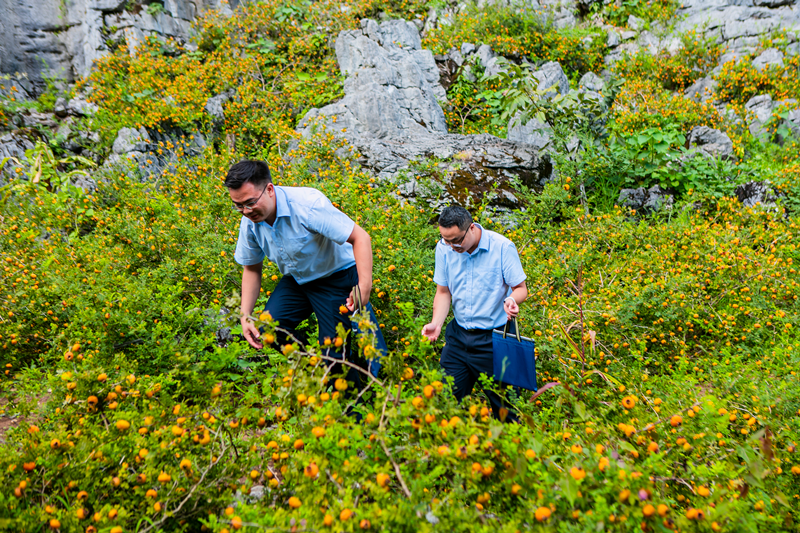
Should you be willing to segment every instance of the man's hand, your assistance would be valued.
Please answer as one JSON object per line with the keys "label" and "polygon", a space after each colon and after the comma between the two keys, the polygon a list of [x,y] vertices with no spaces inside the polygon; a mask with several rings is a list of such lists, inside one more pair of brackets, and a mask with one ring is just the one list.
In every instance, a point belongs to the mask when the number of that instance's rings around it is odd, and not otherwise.
{"label": "man's hand", "polygon": [[507,320],[510,321],[514,318],[518,316],[519,312],[519,306],[513,298],[509,297],[504,302],[504,310],[507,315]]}
{"label": "man's hand", "polygon": [[422,328],[422,335],[426,337],[431,343],[435,342],[439,336],[441,332],[441,325],[436,325],[432,323],[429,323]]}
{"label": "man's hand", "polygon": [[[371,290],[371,286],[365,287],[359,284],[359,289],[361,293],[362,307],[366,307],[366,306],[369,301],[369,297]],[[345,305],[351,313],[355,311],[355,302],[353,293],[352,291],[346,300]]]}
{"label": "man's hand", "polygon": [[242,326],[242,333],[245,338],[250,345],[255,349],[260,350],[264,347],[260,340],[261,334],[254,324],[245,318],[243,318],[241,322]]}

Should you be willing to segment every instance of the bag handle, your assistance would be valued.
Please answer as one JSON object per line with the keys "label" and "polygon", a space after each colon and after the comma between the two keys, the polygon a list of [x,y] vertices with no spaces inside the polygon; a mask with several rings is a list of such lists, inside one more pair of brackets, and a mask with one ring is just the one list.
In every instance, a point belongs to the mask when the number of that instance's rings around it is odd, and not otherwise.
{"label": "bag handle", "polygon": [[360,287],[356,284],[351,292],[354,300],[354,312],[360,312],[363,308]]}
{"label": "bag handle", "polygon": [[[515,328],[516,338],[518,342],[521,342],[521,340],[517,319],[517,317],[514,317],[513,320]],[[507,322],[504,327],[503,332],[503,337],[505,340],[508,330],[508,324],[512,321],[507,321]]]}

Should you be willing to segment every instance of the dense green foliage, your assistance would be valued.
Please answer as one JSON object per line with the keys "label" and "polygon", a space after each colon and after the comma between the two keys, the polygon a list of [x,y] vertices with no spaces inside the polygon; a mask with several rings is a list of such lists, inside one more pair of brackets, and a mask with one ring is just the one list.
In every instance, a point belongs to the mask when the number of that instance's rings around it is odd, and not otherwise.
{"label": "dense green foliage", "polygon": [[[498,214],[477,197],[472,206],[477,221],[515,241],[528,277],[530,298],[522,307],[522,333],[537,340],[540,395],[516,397],[523,423],[504,425],[492,419],[480,394],[458,406],[437,364],[441,343],[431,346],[418,335],[431,314],[433,249],[438,238],[433,203],[401,200],[394,184],[375,180],[337,152],[343,143],[324,133],[302,141],[290,160],[284,158],[297,121],[307,109],[338,98],[342,83],[330,44],[337,33],[382,10],[407,18],[426,10],[422,5],[356,2],[344,13],[337,3],[261,3],[244,7],[228,20],[211,13],[197,24],[197,51],[183,51],[173,43],[149,40],[134,58],[121,49],[104,60],[85,83],[101,110],[87,127],[100,132],[106,150],[119,127],[182,128],[214,139],[200,156],[184,158],[157,177],[140,176],[132,167],[93,168],[87,160],[65,157],[54,138],[37,144],[26,162],[7,161],[19,174],[2,192],[0,208],[0,346],[5,367],[0,382],[1,411],[17,416],[0,449],[0,529],[81,531],[314,530],[457,531],[586,530],[796,531],[800,471],[795,449],[800,436],[798,222],[798,140],[761,141],[714,109],[674,93],[714,67],[719,50],[689,34],[676,55],[624,57],[614,68],[620,84],[603,128],[578,120],[574,103],[565,98],[535,109],[553,122],[558,143],[578,134],[584,150],[582,159],[556,156],[559,179],[537,192],[517,188],[526,208]],[[239,223],[221,181],[229,164],[243,156],[267,158],[279,184],[316,186],[371,234],[375,260],[373,301],[392,352],[358,403],[349,384],[329,372],[323,345],[259,353],[217,332],[235,324],[240,268],[232,259]],[[440,52],[467,41],[490,43],[500,54],[561,61],[572,80],[601,66],[604,45],[596,30],[556,30],[535,19],[502,10],[468,12],[426,38],[426,45]],[[451,131],[501,133],[505,85],[481,78],[452,85],[448,115]],[[722,96],[735,106],[765,90],[776,99],[800,96],[790,68],[757,72],[729,65],[716,74]],[[736,161],[696,159],[678,167],[688,133],[695,124],[720,128],[733,138]],[[678,201],[671,211],[646,218],[614,204],[620,187],[659,184],[673,188]],[[731,196],[737,184],[768,178],[784,196],[777,207],[745,209]],[[626,2],[624,18],[612,4],[599,14],[617,24],[633,14],[658,22],[673,4]],[[223,125],[210,124],[202,109],[208,97],[233,89]],[[91,195],[70,184],[83,171],[96,178],[100,187]],[[262,304],[279,279],[276,267],[266,265]],[[371,337],[340,339],[371,355]],[[3,118],[17,112],[21,103],[4,102]],[[699,72],[682,67],[689,59],[703,65]],[[268,336],[275,324],[259,316]]]}

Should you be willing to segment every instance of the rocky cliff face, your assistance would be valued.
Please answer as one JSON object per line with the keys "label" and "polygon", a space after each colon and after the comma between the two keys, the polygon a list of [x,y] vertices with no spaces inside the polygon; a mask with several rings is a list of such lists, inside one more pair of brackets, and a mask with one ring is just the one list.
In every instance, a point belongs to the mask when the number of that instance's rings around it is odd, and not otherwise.
{"label": "rocky cliff face", "polygon": [[130,0],[1,0],[0,5],[0,73],[14,78],[23,89],[34,94],[43,88],[45,76],[70,82],[88,74],[94,61],[106,54],[114,46],[125,46],[132,51],[147,35],[159,35],[185,41],[189,38],[192,21],[200,14],[213,9],[229,13],[245,0],[168,0],[144,3]]}

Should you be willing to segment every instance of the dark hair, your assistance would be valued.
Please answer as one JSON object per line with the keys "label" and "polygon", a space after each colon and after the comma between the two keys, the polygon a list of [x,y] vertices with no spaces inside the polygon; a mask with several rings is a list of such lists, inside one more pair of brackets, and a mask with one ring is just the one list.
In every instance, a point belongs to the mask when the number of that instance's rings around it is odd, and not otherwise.
{"label": "dark hair", "polygon": [[457,225],[460,230],[465,230],[474,222],[469,212],[463,207],[459,205],[451,205],[444,209],[439,216],[438,223],[440,227],[448,228]]}
{"label": "dark hair", "polygon": [[272,183],[270,170],[266,162],[262,161],[248,160],[243,160],[233,165],[228,172],[224,184],[229,189],[237,190],[246,183],[251,182],[255,187],[265,186],[269,183]]}

